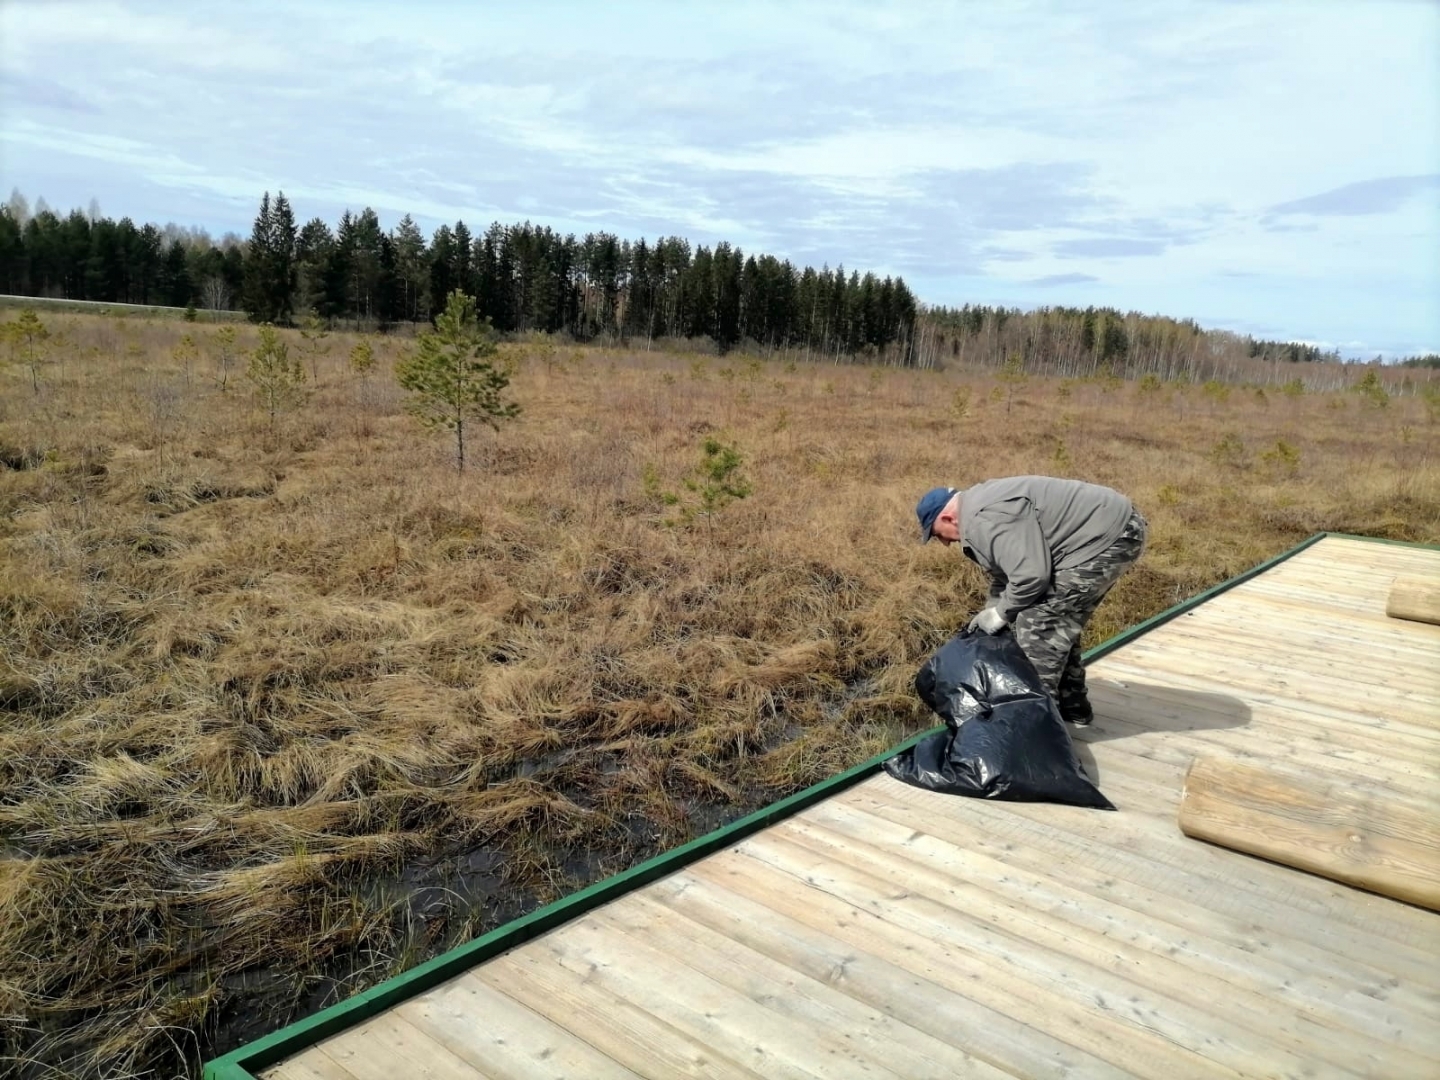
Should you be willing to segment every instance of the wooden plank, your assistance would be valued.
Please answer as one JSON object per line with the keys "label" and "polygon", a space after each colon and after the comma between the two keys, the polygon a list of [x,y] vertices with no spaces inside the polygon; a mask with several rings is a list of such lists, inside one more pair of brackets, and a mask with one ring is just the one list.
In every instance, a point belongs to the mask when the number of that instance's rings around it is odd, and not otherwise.
{"label": "wooden plank", "polygon": [[1187,625],[1208,626],[1228,625],[1238,634],[1262,624],[1284,626],[1311,639],[1332,639],[1338,636],[1356,636],[1364,646],[1379,643],[1394,644],[1405,650],[1427,650],[1433,648],[1437,637],[1433,627],[1386,618],[1384,609],[1388,583],[1380,585],[1373,598],[1373,605],[1362,610],[1336,607],[1323,601],[1313,593],[1275,582],[1261,582],[1250,588],[1236,590],[1206,602],[1165,623],[1155,631]]}
{"label": "wooden plank", "polygon": [[[1423,977],[1433,972],[1433,933],[1430,950],[1412,960],[1404,951],[1398,954],[1406,962],[1396,974],[1392,942],[1319,919],[1293,917],[1285,895],[1247,893],[1211,871],[1206,860],[1177,860],[1147,844],[1138,851],[1120,844],[1101,845],[1057,823],[969,800],[954,800],[977,805],[949,811],[935,806],[936,795],[908,805],[905,797],[927,795],[887,778],[885,787],[864,785],[829,802],[848,804],[918,832],[924,831],[1030,872],[1048,874],[1063,865],[1067,876],[1097,896],[1163,920],[1183,919],[1193,933],[1216,936],[1242,950],[1314,973],[1315,977],[1405,1012],[1427,1015],[1440,1010],[1440,981],[1407,978],[1413,972]],[[1395,902],[1356,894],[1393,907]],[[1242,857],[1226,852],[1232,862]]]}
{"label": "wooden plank", "polygon": [[[1345,616],[1345,611],[1317,601],[1313,593],[1299,594],[1293,586],[1265,576],[1187,611],[1181,618],[1185,621],[1205,623],[1212,618],[1229,620],[1242,611],[1264,620],[1275,619],[1301,621],[1309,620],[1314,629],[1322,629],[1332,619]],[[1410,648],[1433,648],[1437,636],[1427,627],[1377,618],[1366,618],[1365,623],[1367,641],[1387,642]],[[1382,591],[1390,586],[1382,577],[1367,590],[1366,598],[1374,604],[1366,613],[1380,615],[1382,608],[1376,588]]]}
{"label": "wooden plank", "polygon": [[1327,562],[1349,562],[1355,565],[1386,567],[1397,564],[1440,565],[1440,551],[1432,548],[1416,547],[1379,543],[1363,539],[1331,536],[1324,538],[1305,551],[1298,554],[1297,558],[1307,557],[1322,558]]}
{"label": "wooden plank", "polygon": [[1366,566],[1387,567],[1398,562],[1434,560],[1440,553],[1431,548],[1379,543],[1361,538],[1333,537],[1324,538],[1303,552],[1297,553],[1296,558],[1322,559],[1327,562],[1349,562],[1355,565]]}
{"label": "wooden plank", "polygon": [[1417,709],[1380,709],[1371,704],[1357,710],[1319,695],[1302,694],[1266,681],[1259,685],[1246,686],[1227,683],[1213,670],[1206,668],[1183,670],[1152,658],[1115,653],[1104,658],[1089,674],[1097,692],[1103,693],[1108,684],[1122,691],[1133,685],[1143,686],[1146,694],[1157,683],[1174,688],[1177,699],[1189,698],[1227,719],[1230,726],[1237,726],[1247,711],[1251,717],[1269,710],[1315,718],[1315,724],[1332,728],[1372,729],[1404,735],[1422,746],[1440,733],[1440,701]]}
{"label": "wooden plank", "polygon": [[1353,740],[1366,748],[1357,750],[1347,741],[1268,719],[1255,721],[1241,728],[1201,728],[1177,733],[1145,726],[1152,717],[1125,716],[1114,706],[1091,697],[1096,709],[1096,723],[1088,730],[1073,737],[1077,747],[1088,747],[1093,755],[1101,750],[1137,756],[1186,768],[1195,756],[1210,753],[1232,759],[1260,763],[1283,758],[1295,767],[1347,773],[1361,784],[1383,785],[1394,790],[1401,798],[1425,800],[1436,789],[1440,774],[1431,762],[1440,760],[1440,745],[1430,759],[1412,752],[1387,754],[1389,743],[1382,738]]}
{"label": "wooden plank", "polygon": [[582,1076],[599,1080],[635,1080],[636,1074],[557,1024],[537,1014],[481,980],[472,971],[400,1005],[388,1014],[403,1018],[429,1038],[491,1080],[562,1080]]}
{"label": "wooden plank", "polygon": [[[1335,552],[1324,558],[1298,564],[1286,575],[1280,576],[1280,580],[1297,580],[1344,595],[1363,595],[1371,597],[1384,594],[1384,580],[1398,573],[1427,573],[1426,563],[1392,562],[1364,564],[1346,558],[1344,553]],[[1382,584],[1380,589],[1374,589],[1378,582]],[[1429,572],[1433,572],[1433,562]]]}
{"label": "wooden plank", "polygon": [[958,1074],[991,1080],[1008,1080],[1011,1075],[889,1014],[878,1011],[847,995],[842,988],[789,968],[767,953],[757,951],[695,921],[643,892],[607,907],[603,914],[619,932],[640,939],[704,972],[707,976],[763,1002],[798,1025],[831,1030],[903,1078],[945,1080]]}
{"label": "wooden plank", "polygon": [[[1369,597],[1374,595],[1373,582],[1393,570],[1347,564],[1343,558],[1325,558],[1297,564],[1292,567],[1273,567],[1272,571],[1286,570],[1270,578],[1270,571],[1260,577],[1297,585],[1321,585],[1327,588],[1331,595],[1342,597],[1362,596]],[[1252,578],[1241,586],[1248,585],[1260,578]]]}
{"label": "wooden plank", "polygon": [[1421,682],[1405,687],[1378,688],[1368,675],[1354,681],[1338,674],[1323,675],[1286,661],[1285,657],[1259,658],[1243,653],[1229,653],[1203,641],[1189,641],[1162,648],[1157,645],[1134,646],[1120,664],[1151,679],[1181,685],[1181,676],[1196,688],[1215,694],[1228,694],[1237,700],[1266,697],[1277,702],[1309,703],[1424,728],[1436,722],[1437,700]]}
{"label": "wooden plank", "polygon": [[[887,1013],[1018,1077],[1052,1080],[1081,1076],[1115,1080],[1130,1074],[1048,1032],[1030,1027],[967,992],[973,988],[948,968],[945,942],[901,955],[878,955],[869,947],[857,947],[827,931],[824,921],[801,921],[690,872],[698,868],[719,867],[718,856],[648,887],[665,903],[690,918],[818,980],[824,980],[879,1011]],[[978,987],[981,997],[1004,1000]],[[848,916],[840,915],[835,927],[842,930]]]}
{"label": "wooden plank", "polygon": [[1319,613],[1372,616],[1383,616],[1386,593],[1395,569],[1369,574],[1348,574],[1336,567],[1298,567],[1286,573],[1279,573],[1274,570],[1244,583],[1199,606],[1203,608],[1212,602],[1236,603],[1257,595],[1283,596],[1308,603]]}
{"label": "wooden plank", "polygon": [[354,1076],[322,1053],[313,1049],[261,1073],[263,1080],[355,1080]]}
{"label": "wooden plank", "polygon": [[823,1080],[828,1077],[874,1077],[891,1075],[862,1056],[811,1037],[817,1034],[796,1026],[757,1002],[689,968],[646,951],[637,958],[633,941],[609,932],[589,914],[527,946],[585,978],[601,993],[609,993],[648,1011],[747,1068],[777,1080]]}
{"label": "wooden plank", "polygon": [[909,1044],[910,1037],[926,1043],[964,1063],[968,1059],[995,1079],[1008,1076],[931,1037],[868,1008],[828,984],[790,970],[770,958],[698,924],[652,897],[636,896],[598,913],[597,922],[628,941],[638,955],[659,954],[662,963],[679,964],[692,969],[765,1007],[796,1030],[808,1033],[804,1040],[813,1044],[817,1056],[831,1048],[847,1057],[865,1061],[867,1075],[906,1077],[954,1075],[950,1067],[937,1067]]}
{"label": "wooden plank", "polygon": [[[1203,663],[1203,670],[1228,683],[1258,672],[1265,676],[1260,685],[1293,686],[1363,702],[1368,699],[1435,705],[1435,688],[1429,681],[1398,685],[1391,674],[1396,670],[1409,670],[1411,666],[1393,650],[1381,648],[1367,658],[1340,642],[1288,645],[1281,637],[1283,629],[1267,623],[1258,635],[1225,635],[1208,628],[1183,624],[1163,627],[1170,633],[1139,638],[1114,655],[1124,655],[1131,664],[1139,657]],[[1414,657],[1415,669],[1435,654]]]}
{"label": "wooden plank", "polygon": [[1267,603],[1248,603],[1241,608],[1238,604],[1200,608],[1155,630],[1152,644],[1190,636],[1213,640],[1232,654],[1249,655],[1248,646],[1265,655],[1292,658],[1300,666],[1323,670],[1332,665],[1337,647],[1342,647],[1348,667],[1361,668],[1376,664],[1426,663],[1440,656],[1440,649],[1423,634],[1410,632],[1415,623],[1398,623],[1377,612],[1359,619],[1346,615],[1337,623],[1331,612],[1319,612],[1312,606],[1308,611],[1279,614]]}
{"label": "wooden plank", "polygon": [[935,795],[883,776],[835,797],[847,801],[864,797],[873,783],[877,788],[877,805],[898,805],[901,818],[916,827],[934,828],[978,824],[1018,858],[1033,849],[1044,857],[1103,867],[1108,875],[1137,882],[1163,893],[1194,900],[1247,923],[1284,929],[1286,937],[1306,941],[1392,976],[1432,989],[1440,988],[1440,970],[1434,962],[1435,930],[1434,914],[1227,851],[1188,842],[1171,819],[1166,830],[1126,812],[1114,813],[1028,803],[1000,803]]}
{"label": "wooden plank", "polygon": [[1334,585],[1318,578],[1309,581],[1270,579],[1262,578],[1252,581],[1247,589],[1237,598],[1262,597],[1284,598],[1309,605],[1319,618],[1353,617],[1383,619],[1388,581],[1383,577],[1347,591],[1338,591]]}
{"label": "wooden plank", "polygon": [[[1375,585],[1394,573],[1394,567],[1371,567],[1349,564],[1342,558],[1327,558],[1322,561],[1298,564],[1271,579],[1269,573],[1260,577],[1291,584],[1306,586],[1324,586],[1333,595],[1347,597],[1361,596],[1372,599],[1377,593]],[[1260,579],[1247,580],[1244,586]]]}
{"label": "wooden plank", "polygon": [[1279,596],[1308,603],[1316,613],[1317,617],[1384,617],[1383,586],[1375,593],[1337,593],[1335,589],[1324,584],[1270,581],[1255,578],[1254,588],[1242,594],[1231,603],[1242,603],[1244,598],[1259,595]]}
{"label": "wooden plank", "polygon": [[[1171,744],[1164,746],[1165,756],[1126,752],[1122,741],[1097,744],[1091,770],[1122,812],[1144,818],[1144,828],[1171,842],[1181,838],[1176,822],[1185,772],[1197,756],[1209,756],[1262,770],[1277,767],[1298,768],[1295,758],[1276,753],[1266,756],[1230,757],[1226,748],[1208,744],[1199,744],[1186,748]],[[1358,796],[1367,792],[1394,805],[1409,808],[1412,814],[1429,815],[1434,802],[1426,798],[1421,788],[1408,789],[1391,782],[1364,782],[1330,769],[1307,769],[1309,775],[1333,777],[1340,786],[1353,788]]]}
{"label": "wooden plank", "polygon": [[1146,699],[1131,701],[1096,682],[1089,696],[1097,717],[1091,729],[1075,732],[1073,739],[1092,745],[1111,741],[1129,747],[1138,743],[1148,753],[1174,752],[1209,745],[1233,747],[1234,756],[1264,758],[1291,753],[1318,767],[1331,767],[1387,783],[1392,777],[1407,778],[1421,788],[1434,788],[1440,780],[1440,739],[1423,738],[1372,725],[1336,723],[1328,719],[1278,708],[1256,710],[1247,722],[1236,724],[1230,714],[1212,714],[1200,708],[1154,706]]}
{"label": "wooden plank", "polygon": [[[853,949],[864,949],[908,967],[914,954],[925,953],[925,977],[1007,1014],[1033,1030],[1045,1031],[1133,1075],[1230,1076],[1236,1071],[1172,1038],[1187,1027],[1182,1019],[1158,1013],[1149,1002],[1115,994],[1113,984],[1091,968],[1057,958],[1008,935],[998,934],[910,893],[903,883],[891,883],[849,872],[792,847],[766,833],[746,840],[731,858],[715,857],[692,868],[693,874],[845,941]],[[797,879],[815,887],[796,888]]]}
{"label": "wooden plank", "polygon": [[765,1080],[759,1074],[720,1054],[715,1048],[669,1024],[661,1018],[611,994],[601,993],[585,979],[532,948],[520,947],[474,970],[473,976],[565,1028],[641,1076],[706,1078],[710,1080]]}
{"label": "wooden plank", "polygon": [[1434,910],[1440,907],[1440,801],[1427,812],[1353,787],[1325,781],[1321,776],[1292,776],[1273,767],[1264,769],[1211,758],[1197,758],[1187,773],[1178,818],[1181,830],[1188,835]]}
{"label": "wooden plank", "polygon": [[1241,727],[1207,727],[1195,717],[1188,718],[1199,725],[1190,730],[1166,731],[1165,720],[1138,711],[1125,711],[1092,697],[1097,719],[1090,729],[1074,737],[1074,742],[1092,746],[1113,744],[1118,750],[1168,760],[1188,754],[1183,763],[1211,746],[1228,757],[1262,760],[1293,756],[1296,765],[1349,773],[1363,782],[1404,785],[1420,792],[1436,789],[1440,774],[1432,762],[1440,759],[1440,744],[1431,756],[1406,748],[1399,748],[1382,734],[1369,737],[1364,732],[1341,735],[1272,713]]}
{"label": "wooden plank", "polygon": [[1398,566],[1418,566],[1433,565],[1440,556],[1440,551],[1428,548],[1378,544],[1370,541],[1335,537],[1328,537],[1295,557],[1307,562],[1350,567],[1362,570],[1388,570]]}
{"label": "wooden plank", "polygon": [[[1187,840],[1176,823],[1185,769],[1127,755],[1099,758],[1101,776],[1122,812],[1095,826],[1097,838],[1131,844],[1136,850],[1147,849],[1164,860],[1198,860],[1201,855],[1214,856],[1213,869],[1224,872],[1241,890],[1280,890],[1285,895],[1290,919],[1304,917],[1308,911],[1324,922],[1344,922],[1391,937],[1415,950],[1417,957],[1438,940],[1434,916],[1412,907],[1395,906],[1382,895],[1354,891],[1354,887],[1324,876],[1295,873],[1293,868],[1276,862],[1260,861],[1223,846],[1198,848]],[[1025,804],[1011,804],[1020,815],[1029,812]]]}
{"label": "wooden plank", "polygon": [[1262,579],[1307,586],[1323,586],[1330,595],[1370,595],[1369,582],[1388,571],[1384,567],[1362,566],[1340,557],[1316,552],[1316,558],[1298,562],[1290,558],[1278,566],[1274,566],[1258,577],[1252,577],[1237,588],[1244,588]]}
{"label": "wooden plank", "polygon": [[1139,670],[1152,679],[1170,681],[1172,676],[1187,676],[1213,692],[1228,692],[1239,699],[1256,692],[1316,702],[1407,723],[1436,716],[1436,700],[1428,688],[1377,687],[1368,682],[1356,683],[1337,676],[1324,676],[1277,661],[1246,655],[1242,661],[1202,639],[1166,646],[1138,641],[1126,647],[1124,665]]}
{"label": "wooden plank", "polygon": [[1413,723],[1340,709],[1326,703],[1288,698],[1262,692],[1249,692],[1242,698],[1191,688],[1187,679],[1171,676],[1162,683],[1144,675],[1144,667],[1128,667],[1118,658],[1107,657],[1091,670],[1087,681],[1090,698],[1099,713],[1102,705],[1115,718],[1133,717],[1150,731],[1187,732],[1193,729],[1283,727],[1287,733],[1304,732],[1311,738],[1399,748],[1434,759],[1440,748],[1440,723]]}
{"label": "wooden plank", "polygon": [[394,1010],[389,1010],[317,1045],[319,1052],[348,1072],[357,1080],[390,1080],[398,1076],[412,1077],[416,1080],[496,1080],[493,1075],[456,1056],[409,1023]]}
{"label": "wooden plank", "polygon": [[[1127,883],[1080,860],[1058,860],[1039,853],[1028,858],[989,842],[987,831],[932,830],[928,822],[917,829],[856,805],[853,801],[833,799],[811,808],[795,821],[814,822],[841,835],[865,837],[945,873],[1036,909],[1062,926],[1073,926],[1175,960],[1193,971],[1251,988],[1254,992],[1368,1046],[1370,1042],[1440,1059],[1440,1028],[1402,1024],[1403,1010],[1372,992],[1383,976],[1354,968],[1332,954],[1313,951],[1202,906]],[[958,832],[951,840],[940,835],[941,831]]]}
{"label": "wooden plank", "polygon": [[[1269,1075],[1300,1075],[1308,1062],[1267,1034],[1226,1023],[1213,1015],[1220,1003],[1200,1008],[1174,991],[1176,983],[1162,989],[1137,980],[1127,964],[1115,958],[1120,948],[1085,950],[1064,942],[1053,925],[1030,917],[1024,905],[1013,905],[981,888],[968,888],[910,863],[898,881],[876,864],[868,870],[855,867],[854,860],[838,861],[794,843],[783,825],[745,841],[740,850],[751,857],[797,877],[840,900],[877,914],[887,925],[949,942],[1024,981],[1029,989],[1054,997],[1044,1007],[1035,997],[1036,1012],[1076,1004],[1094,1016],[1098,1013],[1117,1020],[1114,1063],[1133,1072],[1141,1066],[1162,1071],[1194,1069],[1198,1059],[1242,1073],[1259,1063]],[[872,849],[862,853],[878,864],[884,858]]]}
{"label": "wooden plank", "polygon": [[1436,625],[1440,625],[1440,571],[1425,578],[1410,576],[1397,577],[1389,592],[1385,610],[1388,617]]}
{"label": "wooden plank", "polygon": [[[817,812],[792,819],[775,830],[824,858],[904,884],[916,893],[959,910],[1025,942],[1088,964],[1137,985],[1141,997],[1151,994],[1176,1001],[1193,1010],[1196,1023],[1230,1032],[1235,1041],[1276,1045],[1293,1056],[1310,1060],[1319,1055],[1327,1062],[1360,1075],[1375,1075],[1380,1064],[1417,1074],[1440,1062],[1388,1047],[1336,1016],[1320,1018],[1310,1006],[1286,995],[1289,977],[1276,986],[1256,978],[1248,954],[1231,955],[1229,964],[1217,964],[1213,949],[1178,947],[1185,938],[1172,926],[1147,920],[1130,911],[1103,904],[1052,879],[1017,872],[1009,866],[929,836],[902,836],[894,826],[844,810],[832,815],[822,803]],[[890,842],[876,834],[876,823]]]}

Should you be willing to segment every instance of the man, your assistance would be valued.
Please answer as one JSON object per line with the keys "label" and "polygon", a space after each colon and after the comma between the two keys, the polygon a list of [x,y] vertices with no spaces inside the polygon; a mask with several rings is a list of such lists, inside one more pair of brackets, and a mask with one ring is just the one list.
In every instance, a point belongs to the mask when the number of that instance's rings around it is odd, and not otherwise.
{"label": "man", "polygon": [[1126,496],[1100,485],[1037,475],[988,480],[964,490],[940,486],[929,491],[916,504],[922,543],[934,537],[947,545],[960,542],[963,552],[991,577],[987,605],[971,621],[968,628],[995,635],[1010,626],[1025,653],[1034,664],[1065,720],[1077,726],[1088,726],[1094,715],[1087,696],[1080,642],[1085,625],[1117,579],[1140,557],[1146,543],[1147,523]]}

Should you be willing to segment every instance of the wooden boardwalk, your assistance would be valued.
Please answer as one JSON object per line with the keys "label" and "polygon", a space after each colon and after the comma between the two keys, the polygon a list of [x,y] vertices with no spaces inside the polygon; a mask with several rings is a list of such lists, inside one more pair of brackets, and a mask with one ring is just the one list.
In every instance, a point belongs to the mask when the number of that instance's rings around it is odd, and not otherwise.
{"label": "wooden boardwalk", "polygon": [[1184,771],[1196,755],[1281,764],[1432,803],[1440,793],[1440,627],[1385,618],[1386,593],[1397,574],[1440,578],[1440,552],[1331,537],[1127,643],[1090,666],[1097,724],[1077,737],[1082,760],[1120,812],[970,800],[919,791],[878,774],[726,849],[609,903],[265,1070],[272,1080],[334,1080],[671,1077],[817,1078],[1092,1077],[1440,1077],[1440,915],[1184,837],[1175,823]]}

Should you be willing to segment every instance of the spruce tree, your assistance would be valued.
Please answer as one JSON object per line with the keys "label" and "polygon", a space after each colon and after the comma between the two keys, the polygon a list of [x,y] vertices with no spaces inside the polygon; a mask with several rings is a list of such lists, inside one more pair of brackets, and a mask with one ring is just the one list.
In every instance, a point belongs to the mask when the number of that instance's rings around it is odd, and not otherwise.
{"label": "spruce tree", "polygon": [[293,304],[297,281],[295,255],[297,228],[290,205],[283,192],[278,192],[273,208],[270,286],[270,295],[274,321],[287,325],[293,321]]}
{"label": "spruce tree", "polygon": [[270,299],[269,283],[272,272],[274,238],[274,221],[268,190],[263,196],[260,208],[252,227],[248,250],[245,254],[244,271],[243,307],[252,320],[258,322],[272,322],[274,317]]}
{"label": "spruce tree", "polygon": [[161,284],[164,294],[162,302],[170,306],[181,307],[193,306],[194,293],[188,267],[186,250],[178,238],[171,242],[166,254]]}
{"label": "spruce tree", "polygon": [[436,316],[445,309],[451,292],[460,286],[453,280],[454,239],[451,227],[442,224],[436,231],[431,241],[431,258],[429,278],[429,308]]}
{"label": "spruce tree", "polygon": [[400,317],[412,322],[418,321],[428,313],[428,276],[426,242],[418,226],[410,215],[406,214],[392,232],[391,238],[394,248],[396,283],[399,294]]}
{"label": "spruce tree", "polygon": [[294,301],[296,308],[302,311],[314,310],[328,319],[340,314],[330,307],[326,293],[326,272],[335,241],[327,224],[318,217],[307,222],[298,235],[295,254],[297,287]]}

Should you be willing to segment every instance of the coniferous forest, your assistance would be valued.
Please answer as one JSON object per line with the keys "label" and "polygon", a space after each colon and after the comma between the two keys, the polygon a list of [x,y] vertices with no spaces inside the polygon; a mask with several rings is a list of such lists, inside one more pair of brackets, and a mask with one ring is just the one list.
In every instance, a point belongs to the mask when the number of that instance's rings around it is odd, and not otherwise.
{"label": "coniferous forest", "polygon": [[[96,204],[61,215],[38,199],[33,210],[17,190],[0,209],[0,294],[242,312],[255,321],[290,326],[312,318],[331,324],[384,328],[428,322],[457,287],[475,298],[478,315],[501,333],[561,333],[580,341],[710,340],[720,353],[742,345],[803,351],[815,359],[879,359],[904,366],[935,367],[950,361],[1014,366],[1072,376],[1154,374],[1166,378],[1242,378],[1258,362],[1340,362],[1339,352],[1292,341],[1272,341],[1200,327],[1194,320],[1096,307],[928,306],[920,303],[902,278],[838,268],[801,266],[768,254],[747,253],[727,242],[694,246],[683,237],[629,240],[604,232],[565,236],[544,225],[494,223],[476,233],[463,220],[437,228],[428,239],[410,214],[386,231],[374,210],[346,211],[334,227],[316,216],[300,226],[285,194],[263,195],[248,239],[230,233],[217,241],[201,230],[104,217]],[[1416,356],[1407,366],[1434,366],[1440,359]]]}
{"label": "coniferous forest", "polygon": [[767,346],[806,345],[821,353],[847,355],[909,348],[918,306],[904,280],[837,268],[816,270],[719,242],[712,248],[675,237],[629,241],[601,231],[578,238],[532,224],[492,225],[477,234],[463,221],[439,227],[428,240],[409,214],[387,232],[373,209],[344,214],[334,228],[317,217],[299,226],[286,196],[265,194],[248,240],[232,236],[215,244],[202,234],[73,212],[63,217],[42,206],[32,214],[18,214],[15,197],[0,215],[0,292],[119,303],[244,310],[256,321],[289,324],[312,312],[320,319],[386,325],[429,320],[457,287],[476,298],[478,314],[502,333],[534,331],[566,333],[578,339],[712,338],[722,352],[747,339]]}

